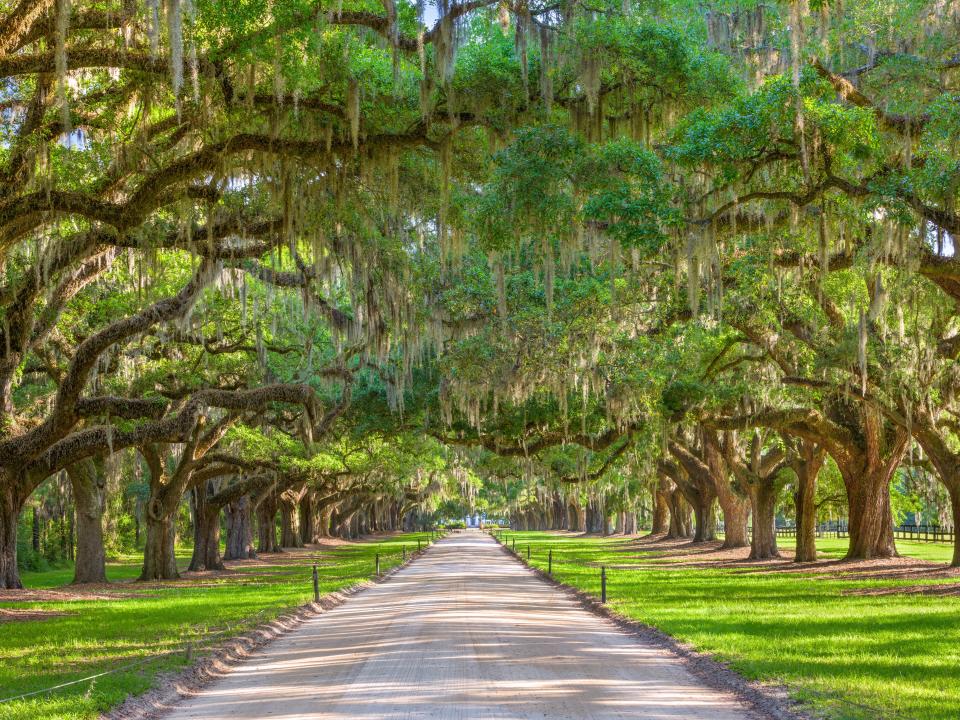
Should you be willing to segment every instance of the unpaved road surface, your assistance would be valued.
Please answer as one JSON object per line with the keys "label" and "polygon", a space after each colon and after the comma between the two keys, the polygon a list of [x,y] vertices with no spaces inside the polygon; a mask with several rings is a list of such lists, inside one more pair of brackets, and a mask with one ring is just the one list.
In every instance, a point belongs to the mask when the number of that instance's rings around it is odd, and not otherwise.
{"label": "unpaved road surface", "polygon": [[532,575],[483,534],[467,532],[442,541],[389,580],[369,589],[274,642],[173,710],[166,720],[358,720],[441,719],[514,720],[543,719],[745,720],[753,716],[733,697],[703,685],[666,649],[650,646],[584,610],[558,590]]}

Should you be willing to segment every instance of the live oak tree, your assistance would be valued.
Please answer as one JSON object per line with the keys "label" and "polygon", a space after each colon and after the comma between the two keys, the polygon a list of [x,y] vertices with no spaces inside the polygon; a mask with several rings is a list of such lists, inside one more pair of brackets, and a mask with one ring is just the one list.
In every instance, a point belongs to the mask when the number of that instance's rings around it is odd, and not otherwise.
{"label": "live oak tree", "polygon": [[229,557],[249,555],[255,515],[262,548],[396,526],[439,494],[505,482],[492,497],[528,524],[625,531],[647,503],[659,529],[685,536],[693,506],[697,541],[712,538],[718,499],[729,546],[751,544],[757,559],[776,554],[771,517],[784,484],[795,499],[798,560],[812,561],[817,475],[827,455],[842,475],[850,520],[850,558],[893,555],[890,485],[906,462],[935,471],[957,507],[955,402],[960,270],[955,257],[958,126],[954,11],[940,2],[695,2],[550,3],[473,0],[436,4],[280,1],[267,6],[226,3],[103,3],[21,0],[1,5],[0,280],[0,587],[17,587],[16,528],[21,508],[49,477],[68,472],[78,513],[78,580],[103,580],[102,468],[120,454],[144,472],[145,578],[174,578],[172,519],[190,496],[194,519],[194,568],[218,569],[220,516],[226,513]]}

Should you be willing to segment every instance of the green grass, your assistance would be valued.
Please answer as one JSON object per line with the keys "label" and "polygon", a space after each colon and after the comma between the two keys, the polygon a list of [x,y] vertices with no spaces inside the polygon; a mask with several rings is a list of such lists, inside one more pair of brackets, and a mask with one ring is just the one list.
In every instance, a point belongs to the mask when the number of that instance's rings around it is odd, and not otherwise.
{"label": "green grass", "polygon": [[[401,562],[401,546],[414,551],[418,538],[426,544],[429,533],[398,535],[374,541],[348,544],[313,553],[292,553],[269,566],[239,567],[239,574],[213,575],[198,581],[185,581],[143,586],[123,582],[108,590],[116,599],[45,602],[0,603],[1,608],[17,608],[64,613],[39,620],[0,623],[0,699],[49,687],[134,663],[143,664],[48,694],[0,705],[0,720],[22,720],[41,718],[88,719],[151,687],[160,672],[176,670],[188,664],[186,648],[191,642],[202,652],[204,638],[218,632],[214,641],[243,631],[313,599],[311,564],[318,563],[321,593],[329,593],[369,578],[374,574],[375,554],[380,553],[383,572]],[[54,588],[70,581],[73,571],[65,569],[23,575],[26,588]],[[140,564],[131,558],[109,565],[108,574],[113,581],[136,578]]]}
{"label": "green grass", "polygon": [[[532,548],[531,564],[546,570],[548,548],[554,551],[554,576],[562,582],[594,594],[600,593],[599,565],[608,566],[608,603],[618,612],[658,628],[727,663],[748,678],[785,684],[811,711],[831,719],[913,718],[917,720],[941,720],[960,717],[960,597],[898,593],[879,595],[854,594],[859,590],[945,582],[941,580],[866,580],[834,574],[759,572],[737,568],[696,568],[658,560],[659,552],[639,552],[633,541],[527,532],[503,534],[509,543],[515,537],[518,551],[525,558],[528,543]],[[950,546],[899,541],[900,552],[943,562],[950,559]],[[818,546],[829,556],[840,556],[846,548],[846,539],[822,539]]]}

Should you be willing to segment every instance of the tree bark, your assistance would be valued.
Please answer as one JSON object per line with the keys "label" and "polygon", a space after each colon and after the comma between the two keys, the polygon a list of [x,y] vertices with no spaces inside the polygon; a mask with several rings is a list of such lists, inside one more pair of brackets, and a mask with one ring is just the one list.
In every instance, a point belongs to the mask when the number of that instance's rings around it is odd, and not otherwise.
{"label": "tree bark", "polygon": [[694,525],[691,515],[692,509],[680,489],[675,487],[668,495],[669,521],[666,539],[685,539],[694,537]]}
{"label": "tree bark", "polygon": [[149,502],[146,517],[146,543],[144,553],[144,564],[139,580],[143,581],[164,580],[175,580],[180,578],[177,567],[175,553],[175,525],[172,514],[151,512]]}
{"label": "tree bark", "polygon": [[245,495],[227,504],[224,509],[226,521],[226,546],[224,559],[229,560],[248,559],[256,557],[252,539],[252,521],[249,496]]}
{"label": "tree bark", "polygon": [[331,518],[333,507],[329,502],[322,505],[317,514],[317,518],[314,540],[316,542],[323,538],[330,537],[331,522]]}
{"label": "tree bark", "polygon": [[305,545],[299,531],[297,504],[287,500],[281,500],[280,506],[281,520],[281,547],[286,548],[300,548]]}
{"label": "tree bark", "polygon": [[960,482],[949,487],[948,490],[950,496],[954,535],[953,554],[951,564],[952,567],[960,567]]}
{"label": "tree bark", "polygon": [[668,532],[670,528],[670,491],[665,481],[661,480],[654,492],[654,505],[653,520],[651,534],[664,534]]}
{"label": "tree bark", "polygon": [[816,553],[816,525],[817,521],[816,490],[817,478],[825,460],[825,451],[812,441],[802,440],[798,451],[791,460],[791,466],[796,476],[796,487],[793,495],[795,504],[796,528],[795,562],[815,562],[817,558]]}
{"label": "tree bark", "polygon": [[750,509],[750,499],[739,494],[730,481],[730,471],[725,462],[719,445],[713,434],[705,432],[703,442],[705,459],[711,477],[715,484],[717,499],[723,516],[724,526],[724,540],[722,547],[726,549],[745,547],[750,545],[748,524]]}
{"label": "tree bark", "polygon": [[713,498],[706,500],[702,498],[698,498],[696,502],[692,504],[695,521],[695,528],[693,538],[693,543],[699,543],[711,541],[715,539],[716,520],[715,515],[715,504]]}
{"label": "tree bark", "polygon": [[194,509],[194,547],[189,570],[194,571],[206,570],[211,571],[219,571],[225,569],[220,554],[220,508],[208,502],[208,498],[215,492],[208,481],[200,483],[192,489],[192,493]]}
{"label": "tree bark", "polygon": [[750,559],[758,560],[779,557],[775,525],[775,519],[777,488],[774,478],[770,478],[753,482],[749,487],[750,506],[753,517],[753,524],[750,544],[751,548]]}
{"label": "tree bark", "polygon": [[18,571],[16,547],[17,539],[17,522],[23,503],[12,487],[3,482],[0,486],[0,589],[21,589],[22,585]]}
{"label": "tree bark", "polygon": [[890,499],[890,483],[905,454],[911,434],[903,427],[890,428],[876,407],[868,402],[861,405],[861,434],[863,439],[835,458],[844,482],[848,501],[850,542],[846,558],[851,560],[896,557],[897,553],[893,535],[893,522]]}
{"label": "tree bark", "polygon": [[275,520],[277,509],[277,501],[272,495],[263,499],[257,508],[258,543],[257,548],[257,553],[279,552],[281,549],[277,539]]}
{"label": "tree bark", "polygon": [[299,521],[301,538],[304,544],[314,542],[314,538],[316,533],[314,522],[315,517],[314,508],[314,498],[311,492],[307,491],[301,501],[299,507]]}
{"label": "tree bark", "polygon": [[76,529],[77,539],[76,556],[73,583],[107,583],[105,567],[105,553],[103,533],[104,485],[103,478],[92,458],[88,458],[67,468],[76,507]]}
{"label": "tree bark", "polygon": [[847,559],[864,559],[897,557],[893,534],[893,523],[889,488],[890,476],[885,473],[881,473],[873,477],[850,477],[847,484],[849,507],[849,531],[850,541]]}
{"label": "tree bark", "polygon": [[693,509],[696,524],[693,540],[694,544],[715,540],[715,521],[714,508],[718,485],[714,478],[709,465],[685,446],[673,440],[668,445],[670,452],[678,461],[679,465],[666,461],[660,463],[659,469],[675,483]]}

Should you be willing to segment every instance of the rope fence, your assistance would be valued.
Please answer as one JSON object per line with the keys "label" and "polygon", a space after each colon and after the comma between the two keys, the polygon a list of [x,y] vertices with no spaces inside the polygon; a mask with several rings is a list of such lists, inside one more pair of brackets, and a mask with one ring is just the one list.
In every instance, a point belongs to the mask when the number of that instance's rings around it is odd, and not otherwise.
{"label": "rope fence", "polygon": [[[0,698],[0,705],[51,693],[74,686],[93,682],[100,678],[128,671],[181,654],[188,663],[192,661],[197,651],[207,648],[217,640],[227,636],[236,636],[255,627],[265,616],[268,610],[263,610],[230,626],[211,632],[182,637],[170,649],[159,650],[139,659],[71,681],[9,697]],[[380,549],[375,553],[370,579],[382,577],[384,561],[399,557],[401,562],[387,565],[387,570],[400,566],[420,552],[445,536],[446,532],[434,530],[426,540],[417,539],[415,551],[413,543],[403,543],[399,548],[386,551]],[[311,568],[310,577],[314,602],[319,602],[321,598],[318,566],[315,562]]]}
{"label": "rope fence", "polygon": [[[608,571],[605,565],[577,559],[548,547],[546,551],[547,574],[552,578],[556,579],[554,568],[566,566],[583,568],[597,572],[599,595],[601,603],[606,604],[608,600]],[[495,528],[490,530],[490,535],[500,544],[505,547],[516,557],[529,566],[534,567],[531,561],[536,554],[532,543],[521,543],[518,550],[516,538],[508,536],[504,539],[505,530]],[[539,556],[542,556],[543,548],[539,548]]]}

